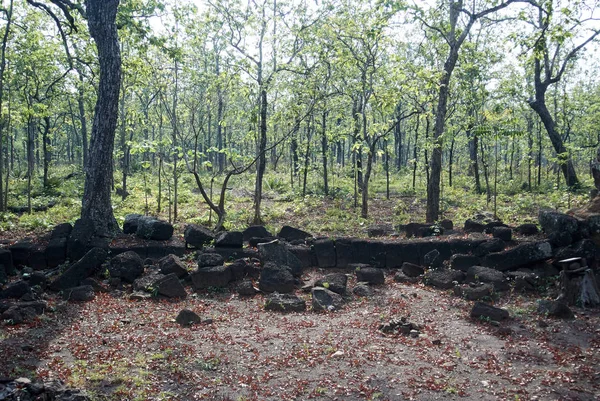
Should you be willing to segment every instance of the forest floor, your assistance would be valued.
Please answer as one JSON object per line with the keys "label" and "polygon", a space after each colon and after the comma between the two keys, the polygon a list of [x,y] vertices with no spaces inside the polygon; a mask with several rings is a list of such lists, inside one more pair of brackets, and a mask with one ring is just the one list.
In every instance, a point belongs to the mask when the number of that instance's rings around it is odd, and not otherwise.
{"label": "forest floor", "polygon": [[[44,379],[57,378],[74,387],[86,389],[97,400],[383,400],[600,400],[600,312],[575,308],[576,318],[572,320],[555,320],[536,313],[536,297],[505,293],[495,304],[510,311],[511,318],[498,326],[469,318],[472,303],[446,292],[415,284],[399,284],[389,275],[385,284],[377,287],[374,298],[351,298],[342,310],[326,313],[311,312],[282,314],[264,311],[264,297],[241,298],[231,289],[195,294],[180,302],[130,300],[127,292],[100,293],[92,302],[77,304],[48,299],[54,310],[27,325],[3,326],[0,332],[0,376],[31,376]],[[420,338],[379,332],[380,324],[402,317],[422,326]],[[179,311],[185,308],[192,309],[208,322],[187,328],[181,327],[174,320]],[[308,283],[324,272],[312,268],[302,278]],[[310,310],[310,296],[304,295]],[[350,276],[349,289],[356,280]]]}

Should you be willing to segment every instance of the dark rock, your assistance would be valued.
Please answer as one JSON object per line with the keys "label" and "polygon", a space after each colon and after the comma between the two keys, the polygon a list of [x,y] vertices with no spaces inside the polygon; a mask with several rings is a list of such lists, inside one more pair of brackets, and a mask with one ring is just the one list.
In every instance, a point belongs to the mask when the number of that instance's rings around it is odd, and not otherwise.
{"label": "dark rock", "polygon": [[255,288],[253,282],[250,280],[245,280],[241,282],[236,286],[236,289],[239,295],[244,296],[253,296],[257,294],[259,290]]}
{"label": "dark rock", "polygon": [[544,300],[539,300],[538,305],[537,312],[548,316],[555,317],[561,319],[572,319],[575,317],[572,311],[566,303],[560,301]]}
{"label": "dark rock", "polygon": [[243,236],[242,232],[236,231],[232,231],[228,232],[222,232],[216,235],[215,244],[216,247],[235,248],[243,248]]}
{"label": "dark rock", "polygon": [[30,266],[30,258],[31,254],[37,250],[37,245],[32,242],[31,239],[25,239],[17,242],[9,247],[10,251],[12,255],[12,263],[16,266]]}
{"label": "dark rock", "polygon": [[480,259],[477,256],[460,254],[454,254],[450,259],[450,268],[456,270],[466,271],[472,266],[478,265],[480,263]]}
{"label": "dark rock", "polygon": [[81,281],[82,280],[96,273],[107,258],[107,254],[105,250],[98,248],[94,248],[89,251],[78,261],[71,266],[54,280],[50,285],[51,290],[58,291],[78,286]]}
{"label": "dark rock", "polygon": [[385,282],[384,272],[381,269],[372,267],[356,267],[355,270],[357,281],[361,282],[365,282],[371,284],[384,284]]}
{"label": "dark rock", "polygon": [[504,250],[506,245],[504,241],[498,238],[493,239],[482,243],[475,249],[474,254],[475,256],[482,257],[487,255],[491,253],[500,252]]}
{"label": "dark rock", "polygon": [[568,246],[574,242],[574,238],[569,232],[565,231],[566,232],[553,232],[547,235],[547,241],[555,248],[564,247]]}
{"label": "dark rock", "polygon": [[113,257],[110,261],[108,269],[110,276],[120,278],[129,283],[133,283],[136,279],[142,275],[144,271],[144,266],[143,261],[137,253],[132,251],[129,251]]}
{"label": "dark rock", "polygon": [[15,276],[17,273],[16,269],[15,268],[14,269],[12,252],[10,250],[4,249],[0,249],[0,265],[3,265],[7,276]]}
{"label": "dark rock", "polygon": [[464,273],[461,271],[449,269],[437,269],[435,270],[430,270],[425,274],[424,278],[424,282],[427,284],[440,289],[450,289],[454,287],[455,283],[462,283],[464,279]]}
{"label": "dark rock", "polygon": [[491,267],[501,271],[516,270],[520,267],[525,267],[543,261],[552,257],[552,248],[549,242],[536,242],[534,243],[528,243],[520,245],[512,249],[506,251],[490,254],[483,258],[482,259],[481,264],[487,267]]}
{"label": "dark rock", "polygon": [[95,293],[94,288],[90,285],[85,285],[67,289],[63,291],[63,299],[68,301],[79,302],[83,302],[92,301],[95,297]]}
{"label": "dark rock", "polygon": [[206,267],[224,265],[225,260],[221,254],[215,253],[203,253],[198,254],[198,268]]}
{"label": "dark rock", "polygon": [[566,247],[555,250],[554,259],[558,261],[575,257],[584,257],[588,266],[595,267],[600,256],[600,249],[592,240],[584,239]]}
{"label": "dark rock", "polygon": [[515,230],[518,233],[525,236],[531,236],[536,235],[540,232],[536,224],[530,223],[526,223],[517,227]]}
{"label": "dark rock", "polygon": [[265,310],[275,311],[282,312],[302,312],[306,310],[306,302],[301,298],[295,295],[291,294],[284,294],[274,293],[267,296],[265,304]]}
{"label": "dark rock", "polygon": [[372,297],[374,294],[374,290],[370,287],[368,283],[360,282],[358,282],[354,287],[352,291],[354,295],[361,297],[367,297],[365,298]]}
{"label": "dark rock", "polygon": [[50,239],[64,238],[68,238],[71,234],[73,227],[70,223],[61,223],[63,224],[59,224],[54,227],[51,233]]}
{"label": "dark rock", "polygon": [[474,305],[470,314],[471,317],[477,319],[487,319],[498,322],[509,318],[509,314],[506,310],[499,308],[480,302],[476,302]]}
{"label": "dark rock", "polygon": [[337,263],[336,256],[336,250],[335,245],[333,240],[329,239],[319,239],[314,242],[313,246],[313,250],[316,256],[317,262],[319,267],[324,268],[335,267]]}
{"label": "dark rock", "polygon": [[420,276],[424,274],[425,270],[423,267],[412,263],[406,262],[402,264],[401,270],[406,276],[411,277],[416,277]]}
{"label": "dark rock", "polygon": [[[350,243],[351,251],[350,256],[351,258],[350,263],[368,264],[369,265],[382,268],[386,266],[386,251],[385,244],[379,241],[359,239],[350,239]],[[336,245],[338,267],[343,267],[339,265],[339,258],[340,252],[337,248],[337,240]]]}
{"label": "dark rock", "polygon": [[159,295],[162,295],[169,298],[187,298],[187,293],[185,289],[181,283],[178,277],[175,273],[169,273],[155,281],[153,285]]}
{"label": "dark rock", "polygon": [[333,273],[327,275],[316,281],[314,285],[318,287],[322,287],[341,295],[343,295],[346,293],[347,283],[348,277],[343,273]]}
{"label": "dark rock", "polygon": [[205,244],[209,244],[214,241],[215,238],[212,232],[208,229],[204,227],[198,225],[192,224],[188,224],[185,229],[184,234],[185,244],[191,246],[195,248],[202,248]]}
{"label": "dark rock", "polygon": [[212,287],[218,288],[227,286],[232,277],[231,270],[226,266],[212,266],[210,267],[206,267],[200,268],[192,273],[191,274],[192,284],[195,291]]}
{"label": "dark rock", "polygon": [[478,283],[480,284],[463,285],[459,285],[454,287],[454,294],[456,295],[472,301],[476,301],[491,297],[494,291],[494,287],[492,284],[484,283]]}
{"label": "dark rock", "polygon": [[108,287],[94,278],[89,277],[81,281],[81,285],[84,286],[91,286],[97,294],[98,292],[105,293],[106,293],[110,291]]}
{"label": "dark rock", "polygon": [[531,292],[535,291],[540,284],[540,278],[536,273],[530,272],[514,271],[516,272],[507,272],[507,276],[513,284],[514,291],[521,292]]}
{"label": "dark rock", "polygon": [[445,219],[440,222],[440,226],[445,230],[452,230],[454,229],[454,225],[452,220],[448,219]]}
{"label": "dark rock", "polygon": [[297,240],[304,240],[308,238],[312,237],[312,235],[302,230],[288,226],[283,226],[278,235],[278,237],[284,239],[289,242]]}
{"label": "dark rock", "polygon": [[471,219],[469,219],[465,221],[464,227],[464,231],[470,233],[476,232],[479,233],[483,233],[485,229],[485,224]]}
{"label": "dark rock", "polygon": [[260,273],[259,284],[260,291],[267,292],[289,293],[293,291],[295,286],[295,281],[290,269],[285,266],[277,265],[271,262],[267,262],[264,266]]}
{"label": "dark rock", "polygon": [[232,273],[232,280],[236,281],[244,278],[248,274],[251,267],[249,261],[246,259],[238,259],[229,264],[229,267]]}
{"label": "dark rock", "polygon": [[202,319],[194,312],[188,309],[182,309],[179,313],[175,320],[180,325],[184,327],[188,327],[202,322]]}
{"label": "dark rock", "polygon": [[499,226],[498,227],[494,227],[492,230],[492,234],[494,238],[498,238],[506,242],[510,242],[512,239],[512,231],[509,227],[505,227]]}
{"label": "dark rock", "polygon": [[0,299],[4,299],[8,298],[19,299],[24,295],[31,292],[31,289],[28,283],[22,280],[20,280],[11,284],[5,289],[0,292]]}
{"label": "dark rock", "polygon": [[505,274],[497,270],[491,268],[479,266],[473,266],[468,269],[466,276],[466,281],[470,283],[487,283],[492,284],[496,291],[504,291],[510,288],[508,280]]}
{"label": "dark rock", "polygon": [[337,293],[325,288],[321,287],[314,287],[312,290],[312,309],[315,311],[331,311],[341,309],[343,305],[343,300],[342,296]]}
{"label": "dark rock", "polygon": [[264,226],[258,225],[254,225],[256,226],[251,226],[245,229],[242,234],[243,234],[243,239],[244,241],[248,241],[252,238],[265,238],[272,237],[272,235]]}
{"label": "dark rock", "polygon": [[222,256],[226,262],[230,262],[237,259],[244,258],[251,258],[258,257],[258,251],[254,249],[248,248],[236,248],[214,247],[205,247],[203,253],[216,253]]}
{"label": "dark rock", "polygon": [[0,315],[0,319],[14,325],[28,322],[34,319],[38,314],[33,308],[29,307],[24,307],[16,305],[11,306]]}
{"label": "dark rock", "polygon": [[174,237],[169,241],[162,241],[142,239],[137,237],[125,236],[117,237],[110,245],[110,254],[115,255],[130,251],[134,251],[143,259],[159,259],[172,254],[176,255],[180,257],[184,255],[185,251],[185,246],[184,242]]}
{"label": "dark rock", "polygon": [[76,220],[67,243],[67,256],[72,262],[81,259],[90,249],[90,242],[93,236],[94,236],[95,228],[93,220],[86,218]]}
{"label": "dark rock", "polygon": [[143,217],[143,215],[139,214],[127,214],[124,221],[123,226],[123,230],[124,234],[134,234],[137,232],[139,219]]}
{"label": "dark rock", "polygon": [[395,282],[404,283],[411,283],[409,284],[417,283],[421,281],[419,277],[411,277],[407,275],[404,272],[400,271],[394,275],[394,280]]}
{"label": "dark rock", "polygon": [[50,240],[45,250],[45,256],[46,262],[48,267],[53,268],[58,266],[62,264],[66,261],[67,255],[67,247],[68,239],[65,237],[57,237]]}
{"label": "dark rock", "polygon": [[381,237],[388,236],[392,234],[394,230],[392,226],[390,225],[376,225],[368,228],[367,233],[369,238],[376,237]]}
{"label": "dark rock", "polygon": [[178,277],[176,278],[182,279],[188,276],[188,272],[186,267],[180,259],[180,258],[175,255],[169,255],[159,260],[158,264],[161,274],[167,275],[173,273]]}
{"label": "dark rock", "polygon": [[144,291],[153,293],[156,288],[156,283],[166,276],[157,270],[151,270],[139,278],[134,281],[133,286],[133,291]]}
{"label": "dark rock", "polygon": [[172,237],[174,230],[173,226],[166,221],[162,220],[149,216],[143,216],[138,219],[138,224],[136,232],[136,236],[140,238],[160,241],[164,241],[168,240]]}
{"label": "dark rock", "polygon": [[270,236],[266,237],[251,237],[248,241],[249,246],[252,247],[256,247],[259,245],[258,244],[271,242],[277,240],[277,238],[273,236]]}
{"label": "dark rock", "polygon": [[501,221],[497,220],[496,221],[492,221],[485,224],[484,233],[489,234],[493,234],[494,229],[499,228],[509,228],[508,226]]}
{"label": "dark rock", "polygon": [[32,273],[30,277],[27,279],[28,284],[32,287],[39,286],[41,289],[45,289],[48,283],[48,279],[46,275],[43,272],[37,271],[33,273]]}
{"label": "dark rock", "polygon": [[538,216],[539,223],[543,231],[548,235],[556,233],[563,233],[568,234],[575,240],[579,238],[579,223],[577,219],[571,216],[550,210],[540,210]]}
{"label": "dark rock", "polygon": [[405,232],[406,238],[421,238],[428,237],[441,234],[439,228],[436,232],[436,227],[432,224],[424,223],[426,224],[420,223],[409,223],[398,228]]}
{"label": "dark rock", "polygon": [[284,246],[277,241],[274,241],[269,243],[261,244],[258,247],[261,262],[264,266],[268,263],[272,263],[278,266],[287,266],[292,274],[295,276],[301,276],[303,269],[302,262]]}
{"label": "dark rock", "polygon": [[8,276],[6,272],[5,268],[3,264],[0,264],[0,286],[8,281]]}
{"label": "dark rock", "polygon": [[432,268],[440,268],[443,264],[443,259],[444,258],[440,257],[440,253],[437,249],[433,249],[433,250],[424,255],[423,259],[425,266]]}
{"label": "dark rock", "polygon": [[353,257],[352,238],[335,238],[336,258],[336,266],[340,268],[346,268],[350,264],[355,262]]}

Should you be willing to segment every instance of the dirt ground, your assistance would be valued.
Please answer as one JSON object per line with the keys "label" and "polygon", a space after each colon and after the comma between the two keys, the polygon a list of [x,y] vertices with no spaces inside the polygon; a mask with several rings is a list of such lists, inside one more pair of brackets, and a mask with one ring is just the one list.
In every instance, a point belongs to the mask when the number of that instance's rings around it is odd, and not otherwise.
{"label": "dirt ground", "polygon": [[[48,299],[55,309],[28,325],[0,325],[0,376],[31,376],[60,379],[75,387],[87,389],[93,399],[106,400],[389,400],[600,400],[600,312],[575,309],[576,319],[570,321],[550,319],[536,313],[536,297],[505,293],[495,304],[510,311],[511,319],[498,326],[468,317],[472,304],[451,294],[416,284],[407,285],[394,282],[390,271],[385,285],[377,287],[373,298],[350,297],[342,310],[326,313],[305,312],[285,314],[263,311],[264,297],[241,298],[230,289],[193,295],[180,302],[130,300],[127,292],[101,293],[92,302],[77,304]],[[377,329],[381,324],[401,316],[422,326],[420,338],[384,334]],[[207,321],[185,329],[173,321],[184,307],[193,310]],[[309,282],[324,272],[310,269],[302,278]],[[355,284],[354,278],[350,276],[349,289]],[[299,292],[308,302],[311,296]]]}

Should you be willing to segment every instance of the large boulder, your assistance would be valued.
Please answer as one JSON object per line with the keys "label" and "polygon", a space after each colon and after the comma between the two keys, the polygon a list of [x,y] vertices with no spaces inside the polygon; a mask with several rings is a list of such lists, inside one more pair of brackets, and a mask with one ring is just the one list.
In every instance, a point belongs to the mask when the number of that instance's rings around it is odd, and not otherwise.
{"label": "large boulder", "polygon": [[4,270],[7,276],[13,276],[17,274],[17,272],[15,268],[14,269],[12,254],[10,250],[4,249],[0,249],[0,265],[4,266]]}
{"label": "large boulder", "polygon": [[170,298],[186,298],[188,294],[175,273],[170,273],[158,279],[153,283],[153,287],[158,294]]}
{"label": "large boulder", "polygon": [[287,226],[283,226],[279,232],[278,237],[284,239],[289,242],[293,241],[304,240],[308,238],[312,237],[312,235],[302,230],[293,227]]}
{"label": "large boulder", "polygon": [[508,242],[512,241],[512,229],[508,227],[499,226],[492,228],[492,234],[494,238],[497,238],[502,240],[506,242]]}
{"label": "large boulder", "polygon": [[68,240],[73,228],[70,223],[64,223],[56,226],[53,230],[48,244],[45,250],[45,257],[48,267],[53,268],[65,262],[67,257],[67,250]]}
{"label": "large boulder", "polygon": [[491,268],[480,266],[472,266],[467,270],[466,277],[466,282],[471,283],[487,283],[492,285],[496,291],[504,291],[510,288],[507,276],[500,271]]}
{"label": "large boulder", "polygon": [[22,280],[20,280],[10,284],[6,289],[0,291],[0,299],[4,299],[8,298],[19,299],[24,295],[31,292],[31,289],[28,283]]}
{"label": "large boulder", "polygon": [[556,233],[568,234],[573,240],[579,239],[580,235],[580,228],[578,220],[572,216],[550,210],[540,210],[538,217],[539,222],[542,229],[548,236]]}
{"label": "large boulder", "polygon": [[337,293],[325,288],[321,287],[314,287],[312,290],[312,309],[315,311],[330,311],[337,310],[342,308],[344,302],[342,296]]}
{"label": "large boulder", "polygon": [[184,238],[186,245],[196,248],[202,248],[204,245],[209,244],[214,241],[215,238],[213,233],[208,229],[204,227],[194,224],[188,224],[185,229],[184,234]]}
{"label": "large boulder", "polygon": [[45,247],[30,239],[23,239],[10,246],[10,251],[12,254],[12,260],[14,265],[19,266],[27,266],[37,270],[43,270],[47,267],[45,253]]}
{"label": "large boulder", "polygon": [[319,239],[314,242],[313,247],[314,252],[317,260],[318,266],[322,268],[335,267],[337,262],[336,261],[336,250],[334,241],[330,239]]}
{"label": "large boulder", "polygon": [[355,268],[356,277],[358,282],[365,282],[371,284],[385,284],[385,279],[384,274],[382,269],[366,266],[359,266]]}
{"label": "large boulder", "polygon": [[67,257],[72,261],[80,260],[90,249],[90,243],[94,235],[95,229],[93,221],[87,218],[82,218],[77,220],[76,220],[67,243]]}
{"label": "large boulder", "polygon": [[212,266],[216,266],[223,265],[225,261],[225,259],[221,254],[209,252],[203,252],[199,253],[197,259],[199,268]]}
{"label": "large boulder", "polygon": [[94,300],[95,296],[94,288],[90,284],[81,286],[70,288],[63,291],[63,299],[68,301],[77,302],[86,302]]}
{"label": "large boulder", "polygon": [[574,319],[574,314],[567,304],[563,302],[559,301],[547,300],[539,300],[538,305],[537,312],[544,315],[553,317],[561,319]]}
{"label": "large boulder", "polygon": [[143,217],[143,215],[139,214],[127,214],[125,217],[123,225],[123,230],[124,234],[135,234],[137,231],[139,219]]}
{"label": "large boulder", "polygon": [[176,322],[180,325],[184,327],[188,327],[197,324],[201,323],[202,321],[201,317],[193,311],[188,309],[181,310],[176,318]]}
{"label": "large boulder", "polygon": [[242,232],[244,241],[248,241],[252,238],[263,238],[272,237],[272,235],[264,226],[258,225],[254,225],[256,226],[251,226],[247,228]]}
{"label": "large boulder", "polygon": [[480,302],[476,302],[473,307],[470,314],[472,318],[487,320],[488,319],[494,321],[500,321],[505,320],[509,318],[509,312],[503,309],[495,307],[491,305]]}
{"label": "large boulder", "polygon": [[228,266],[212,266],[200,268],[190,274],[194,290],[204,289],[213,287],[218,288],[227,286],[232,277],[231,271]]}
{"label": "large boulder", "polygon": [[264,292],[268,292],[289,293],[293,291],[295,287],[295,280],[289,268],[271,262],[267,262],[264,266],[260,273],[259,282],[259,289]]}
{"label": "large boulder", "polygon": [[243,236],[242,232],[236,231],[230,231],[228,232],[222,232],[217,235],[215,241],[215,247],[236,248],[243,248]]}
{"label": "large boulder", "polygon": [[42,301],[32,301],[28,302],[19,302],[15,304],[7,305],[7,308],[1,308],[0,320],[9,322],[14,325],[28,322],[34,319],[35,317],[44,313],[47,307],[46,303]]}
{"label": "large boulder", "polygon": [[464,272],[456,270],[448,269],[436,269],[434,270],[430,270],[425,274],[424,278],[424,282],[427,284],[440,289],[450,289],[454,287],[456,283],[462,283],[464,280]]}
{"label": "large boulder", "polygon": [[402,264],[401,270],[406,276],[411,277],[418,277],[424,274],[425,270],[423,267],[412,263],[406,262]]}
{"label": "large boulder", "polygon": [[536,235],[540,232],[536,224],[530,223],[525,223],[515,228],[515,232],[516,232],[524,236],[531,236]]}
{"label": "large boulder", "polygon": [[493,238],[492,240],[484,242],[477,246],[474,251],[474,255],[480,257],[485,256],[491,253],[500,252],[504,250],[506,246],[506,244],[502,239],[498,238]]}
{"label": "large boulder", "polygon": [[473,255],[455,254],[450,259],[450,268],[456,270],[467,271],[471,267],[479,264],[480,260],[479,257]]}
{"label": "large boulder", "polygon": [[136,234],[139,238],[163,241],[168,240],[172,237],[174,230],[173,225],[166,221],[150,216],[143,216],[138,219]]}
{"label": "large boulder", "polygon": [[480,283],[477,284],[471,283],[472,284],[456,285],[453,290],[455,295],[462,297],[468,300],[475,301],[481,300],[487,298],[491,298],[493,294],[494,290],[494,286],[492,284]]}
{"label": "large boulder", "polygon": [[303,268],[301,261],[287,249],[287,247],[281,244],[277,240],[267,243],[259,244],[258,249],[261,262],[263,266],[268,263],[272,263],[278,266],[287,266],[292,274],[295,276],[301,276]]}
{"label": "large boulder", "polygon": [[509,250],[501,252],[489,254],[481,260],[481,266],[490,267],[501,271],[516,270],[520,267],[525,267],[548,259],[552,257],[552,248],[549,242],[536,242],[523,244]]}
{"label": "large boulder", "polygon": [[176,275],[180,279],[184,278],[188,276],[188,272],[186,267],[179,257],[171,254],[166,256],[159,260],[158,265],[161,273],[167,275],[172,273]]}
{"label": "large boulder", "polygon": [[322,287],[341,295],[343,295],[346,293],[348,277],[343,273],[333,273],[325,276],[316,281],[315,284],[316,287]]}
{"label": "large boulder", "polygon": [[302,312],[306,310],[306,302],[301,298],[293,294],[286,294],[274,293],[267,296],[265,304],[265,310],[275,311],[287,313],[290,312]]}
{"label": "large boulder", "polygon": [[108,269],[111,277],[120,278],[129,283],[133,283],[136,279],[142,275],[144,271],[144,263],[140,256],[135,251],[128,251],[115,256],[110,261]]}
{"label": "large boulder", "polygon": [[78,261],[71,266],[54,280],[50,285],[51,290],[59,291],[78,286],[82,280],[98,272],[101,266],[107,258],[108,256],[107,252],[101,248],[92,248]]}

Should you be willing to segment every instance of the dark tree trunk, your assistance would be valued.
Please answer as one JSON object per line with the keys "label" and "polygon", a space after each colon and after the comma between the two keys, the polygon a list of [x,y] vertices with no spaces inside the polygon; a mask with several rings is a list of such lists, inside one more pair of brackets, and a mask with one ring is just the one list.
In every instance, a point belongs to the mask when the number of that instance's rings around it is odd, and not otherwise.
{"label": "dark tree trunk", "polygon": [[[222,90],[220,83],[217,86],[217,117],[216,136],[217,147],[220,152],[217,154],[218,162],[218,169],[219,173],[223,172],[225,168],[225,154],[221,152],[224,148],[223,139],[223,129],[222,124],[224,103]],[[216,60],[216,74],[218,78],[220,75],[220,62],[219,55],[217,55]]]}
{"label": "dark tree trunk", "polygon": [[111,202],[111,184],[113,176],[113,157],[114,139],[117,122],[119,97],[121,77],[121,60],[118,35],[115,21],[119,0],[85,0],[90,34],[97,46],[100,69],[99,86],[91,137],[88,163],[86,167],[86,176],[82,201],[82,218],[90,218],[94,223],[97,234],[110,236],[120,232],[119,227],[113,213]]}
{"label": "dark tree trunk", "polygon": [[329,194],[328,171],[327,160],[328,144],[326,127],[327,117],[328,112],[323,112],[322,117],[322,139],[321,144],[323,172],[324,190],[325,195],[328,196]]}
{"label": "dark tree trunk", "polygon": [[[6,20],[7,20],[4,30],[0,53],[0,110],[2,110],[4,97],[4,75],[6,68],[6,50],[11,27],[13,10],[13,0],[11,0],[8,7],[5,11]],[[5,123],[4,116],[0,115],[0,212],[5,211],[7,206],[4,198],[3,185],[3,169],[4,165],[3,136],[4,129],[6,125]],[[8,178],[6,181],[6,186],[8,186]],[[6,160],[8,160],[7,156]]]}
{"label": "dark tree trunk", "polygon": [[43,187],[48,189],[48,177],[49,167],[52,159],[51,146],[49,134],[50,128],[50,117],[46,116],[43,119],[42,141],[43,147]]}
{"label": "dark tree trunk", "polygon": [[257,150],[259,159],[258,160],[255,186],[254,209],[254,215],[253,224],[262,224],[261,209],[263,179],[266,167],[266,159],[267,135],[267,110],[268,106],[267,97],[267,92],[265,88],[262,88],[260,95],[260,130],[259,145]]}

